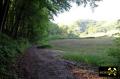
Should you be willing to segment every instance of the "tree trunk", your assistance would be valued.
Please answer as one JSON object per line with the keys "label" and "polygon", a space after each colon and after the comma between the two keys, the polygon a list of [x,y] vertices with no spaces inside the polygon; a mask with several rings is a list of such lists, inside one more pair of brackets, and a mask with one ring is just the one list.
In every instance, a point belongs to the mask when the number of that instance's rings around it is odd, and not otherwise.
{"label": "tree trunk", "polygon": [[8,13],[10,0],[4,0],[4,3],[3,2],[3,0],[1,1],[2,3],[0,3],[0,4],[4,4],[2,5],[1,9],[0,16],[0,30],[2,33],[2,31],[4,27],[5,22],[7,14]]}

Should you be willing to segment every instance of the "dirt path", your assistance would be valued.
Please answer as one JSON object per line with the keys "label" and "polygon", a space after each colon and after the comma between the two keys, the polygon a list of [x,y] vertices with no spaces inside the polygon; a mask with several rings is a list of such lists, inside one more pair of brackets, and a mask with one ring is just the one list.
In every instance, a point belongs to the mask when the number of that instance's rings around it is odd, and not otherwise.
{"label": "dirt path", "polygon": [[58,53],[59,51],[52,50],[48,49],[39,49],[35,47],[30,47],[32,48],[29,48],[23,56],[18,63],[18,66],[19,74],[18,74],[20,79],[104,79],[100,77],[99,78],[98,73],[97,75],[94,71],[83,69],[86,67],[82,68],[78,68],[74,62],[66,61],[60,58],[60,54]]}

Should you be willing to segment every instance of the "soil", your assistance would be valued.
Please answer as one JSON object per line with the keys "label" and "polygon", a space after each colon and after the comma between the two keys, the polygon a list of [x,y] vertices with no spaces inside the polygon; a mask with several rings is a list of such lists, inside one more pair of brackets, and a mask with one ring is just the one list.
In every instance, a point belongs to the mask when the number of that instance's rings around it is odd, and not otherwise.
{"label": "soil", "polygon": [[17,66],[17,70],[19,78],[20,79],[104,79],[101,77],[99,77],[97,70],[97,68],[96,67],[92,67],[88,65],[83,63],[79,63],[79,64],[75,62],[62,59],[61,56],[60,51],[56,50],[49,49],[43,48],[45,49],[38,48],[35,46],[32,47],[27,49],[25,53],[18,61]]}

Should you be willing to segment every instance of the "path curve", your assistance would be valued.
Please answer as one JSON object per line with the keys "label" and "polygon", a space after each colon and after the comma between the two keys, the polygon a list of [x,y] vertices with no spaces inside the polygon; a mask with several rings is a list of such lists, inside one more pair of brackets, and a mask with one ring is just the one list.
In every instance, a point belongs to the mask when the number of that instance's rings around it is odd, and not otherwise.
{"label": "path curve", "polygon": [[[35,46],[32,47],[27,49],[24,55],[19,59],[17,64],[17,68],[19,79],[106,79],[101,77],[100,76],[99,78],[98,73],[96,73],[92,68],[94,67],[89,67],[89,66],[83,63],[82,65],[82,63],[78,64],[79,65],[80,65],[78,68],[77,64],[77,63],[74,62],[61,59],[61,54],[60,54],[61,52],[57,50],[47,49],[42,49],[38,48]],[[91,70],[87,69],[89,68],[93,70]]]}
{"label": "path curve", "polygon": [[48,49],[37,49],[36,47],[32,47],[28,49],[27,50],[26,52],[20,60],[18,64],[18,71],[19,69],[22,74],[23,74],[22,76],[19,72],[19,77],[27,79],[76,79],[73,75],[69,70],[69,66],[68,68],[67,63],[64,62],[64,60],[60,59],[59,54],[52,50]]}

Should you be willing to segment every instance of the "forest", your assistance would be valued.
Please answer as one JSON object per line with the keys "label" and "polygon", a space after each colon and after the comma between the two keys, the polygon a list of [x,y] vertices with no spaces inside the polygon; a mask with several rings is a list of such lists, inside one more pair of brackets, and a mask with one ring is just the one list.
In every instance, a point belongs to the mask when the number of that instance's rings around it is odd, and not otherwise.
{"label": "forest", "polygon": [[[48,49],[55,50],[61,50],[67,52],[65,53],[64,53],[62,58],[68,60],[70,60],[80,62],[86,62],[90,64],[94,64],[98,66],[102,63],[102,65],[107,65],[104,63],[108,62],[107,64],[110,65],[115,65],[120,66],[120,38],[119,36],[120,30],[118,30],[120,27],[120,21],[119,19],[115,21],[111,22],[102,21],[86,20],[79,20],[75,22],[71,25],[63,25],[54,23],[52,20],[54,20],[53,16],[57,16],[60,13],[67,11],[72,7],[70,3],[75,3],[79,6],[84,5],[84,8],[86,5],[90,5],[91,9],[92,8],[100,7],[95,3],[102,0],[0,0],[0,79],[24,79],[18,75],[19,70],[18,72],[16,65],[18,62],[19,57],[23,56],[25,54],[25,50],[26,50],[31,47],[38,46],[38,47],[42,46]],[[75,40],[73,39],[77,39],[76,41],[80,39],[83,39],[81,40],[79,42],[81,43],[78,46],[80,45],[84,46],[84,43],[87,42],[91,44],[90,41],[88,41],[90,37],[97,39],[97,37],[102,38],[106,37],[107,39],[111,38],[114,39],[114,46],[110,43],[105,44],[108,45],[112,45],[104,48],[104,44],[99,47],[100,44],[98,44],[98,48],[97,48],[92,52],[100,52],[99,49],[108,48],[104,50],[106,51],[106,52],[109,56],[107,57],[106,58],[105,62],[103,61],[97,63],[97,62],[93,60],[91,55],[89,56],[88,56],[84,54],[82,58],[82,54],[78,54],[77,52],[91,52],[91,50],[86,51],[87,49],[81,48],[80,50],[76,48],[76,45],[73,44],[74,47],[65,46],[68,45],[65,43],[69,42],[70,45],[71,43],[70,39]],[[71,53],[72,52],[71,48],[75,48],[73,52],[76,52],[75,54]],[[98,32],[103,34],[101,36],[97,36]],[[87,41],[84,40],[84,36],[87,36]],[[40,79],[38,78],[25,78],[28,79]],[[98,58],[99,58],[105,53],[102,53]],[[84,56],[89,59],[88,60],[84,59]],[[108,60],[113,60],[113,62],[107,61]],[[116,32],[111,33],[111,31],[115,31]],[[64,43],[65,42],[68,38],[68,41]],[[57,40],[61,40],[59,41],[57,43]],[[63,45],[60,44],[63,42]],[[88,49],[91,49],[91,48],[88,47]],[[95,57],[96,59],[97,61],[97,57]],[[110,55],[111,58],[109,58]],[[83,45],[82,41],[83,40]]]}
{"label": "forest", "polygon": [[92,37],[103,37],[101,36],[106,37],[104,36],[109,37],[113,37],[117,36],[117,35],[119,32],[119,24],[118,20],[110,21],[99,21],[89,20],[85,20],[79,19],[81,20],[78,20],[69,25],[62,24],[58,24],[58,25],[54,23],[51,23],[51,25],[48,31],[49,35],[50,36],[47,38],[51,39],[64,38],[77,38]]}

